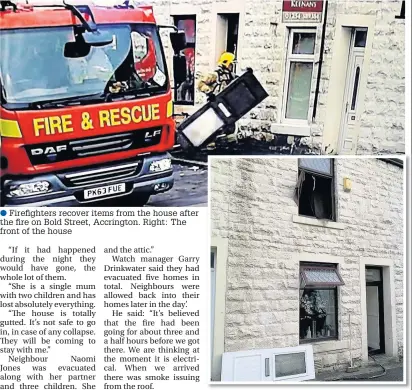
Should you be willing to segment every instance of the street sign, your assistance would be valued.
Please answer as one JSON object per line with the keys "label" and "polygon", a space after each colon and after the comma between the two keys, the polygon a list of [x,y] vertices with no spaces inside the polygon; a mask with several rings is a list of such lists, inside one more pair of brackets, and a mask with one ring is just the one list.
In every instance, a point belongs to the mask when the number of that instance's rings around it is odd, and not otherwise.
{"label": "street sign", "polygon": [[289,22],[314,23],[322,23],[323,6],[324,0],[283,0],[282,17],[282,22],[285,23]]}

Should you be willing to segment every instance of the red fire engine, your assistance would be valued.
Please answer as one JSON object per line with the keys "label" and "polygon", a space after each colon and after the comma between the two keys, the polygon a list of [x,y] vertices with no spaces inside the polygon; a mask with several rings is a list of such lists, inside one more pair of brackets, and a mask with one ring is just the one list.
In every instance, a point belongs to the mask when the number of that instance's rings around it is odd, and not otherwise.
{"label": "red fire engine", "polygon": [[[105,7],[92,5],[71,5],[63,2],[61,6],[20,5],[0,0],[0,71],[1,93],[0,122],[1,148],[1,204],[7,206],[71,206],[123,196],[125,205],[130,198],[133,205],[144,205],[151,195],[169,190],[173,185],[173,169],[168,151],[172,149],[175,139],[175,124],[172,117],[173,107],[171,89],[164,53],[152,8],[148,6]],[[184,40],[174,31],[171,35],[174,50],[178,52],[184,48]]]}

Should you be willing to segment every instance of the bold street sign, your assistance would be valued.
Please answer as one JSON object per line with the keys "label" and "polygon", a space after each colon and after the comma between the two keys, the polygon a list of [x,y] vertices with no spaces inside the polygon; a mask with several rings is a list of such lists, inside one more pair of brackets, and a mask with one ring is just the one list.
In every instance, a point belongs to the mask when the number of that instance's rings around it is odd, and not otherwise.
{"label": "bold street sign", "polygon": [[282,19],[282,23],[293,22],[318,23],[322,23],[323,4],[323,0],[283,0]]}

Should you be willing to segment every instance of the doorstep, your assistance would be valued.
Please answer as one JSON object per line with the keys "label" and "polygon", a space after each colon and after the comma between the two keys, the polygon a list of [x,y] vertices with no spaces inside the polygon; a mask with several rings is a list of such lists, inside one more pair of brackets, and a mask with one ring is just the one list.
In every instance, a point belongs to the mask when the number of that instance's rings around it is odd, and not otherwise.
{"label": "doorstep", "polygon": [[367,379],[376,375],[381,375],[384,371],[383,367],[387,370],[400,367],[403,367],[403,363],[392,357],[388,357],[384,355],[377,355],[372,358],[370,356],[368,363],[360,367],[357,371],[349,373],[344,370],[336,370],[317,373],[315,379],[310,381],[335,381],[352,380]]}

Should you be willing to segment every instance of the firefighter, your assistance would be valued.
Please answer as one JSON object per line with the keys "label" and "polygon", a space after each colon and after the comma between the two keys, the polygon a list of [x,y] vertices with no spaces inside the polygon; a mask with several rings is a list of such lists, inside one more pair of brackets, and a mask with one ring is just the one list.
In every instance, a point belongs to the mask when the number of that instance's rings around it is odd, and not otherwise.
{"label": "firefighter", "polygon": [[235,55],[229,52],[224,52],[221,56],[218,62],[218,66],[215,71],[202,76],[198,84],[199,91],[206,94],[208,98],[208,100],[213,99],[214,96],[218,94],[224,89],[237,77],[233,71],[233,66],[235,58]]}
{"label": "firefighter", "polygon": [[[229,52],[224,52],[220,57],[215,71],[202,76],[198,84],[198,90],[201,92],[206,94],[208,101],[213,100],[215,96],[222,91],[237,77],[233,71],[233,67],[235,60],[235,55]],[[220,132],[221,134],[215,139],[219,143],[220,138],[226,134],[230,134],[237,133],[237,127],[235,123],[234,125],[227,126]],[[208,144],[209,147],[214,144]]]}

